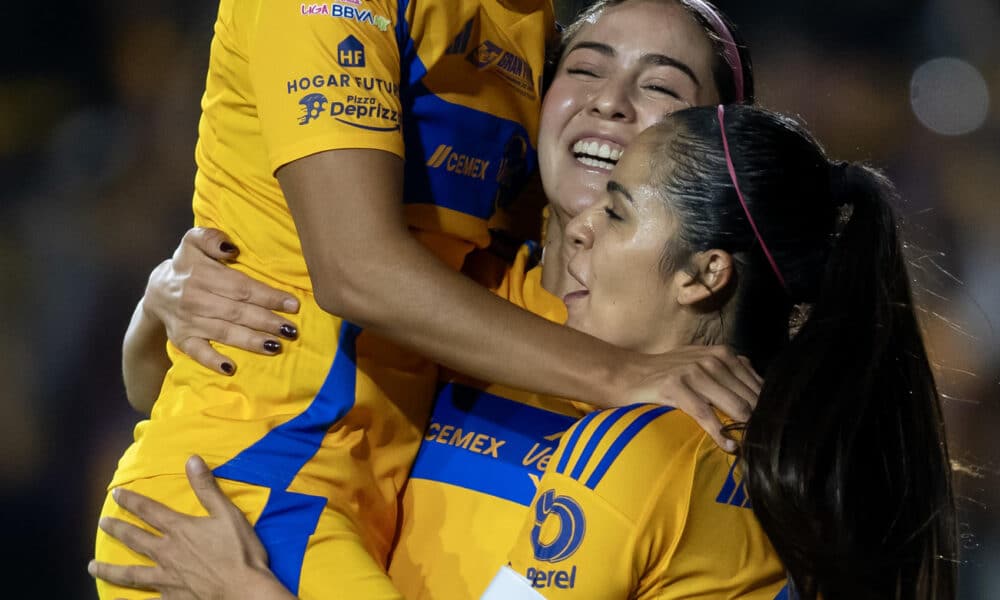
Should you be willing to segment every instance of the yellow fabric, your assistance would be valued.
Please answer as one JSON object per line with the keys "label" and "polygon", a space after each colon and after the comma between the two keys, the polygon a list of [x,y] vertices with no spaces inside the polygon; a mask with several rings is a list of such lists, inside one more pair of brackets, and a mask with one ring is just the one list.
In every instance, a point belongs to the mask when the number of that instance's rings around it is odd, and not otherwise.
{"label": "yellow fabric", "polygon": [[509,556],[511,567],[531,580],[534,587],[547,598],[703,598],[707,599],[748,598],[772,600],[786,584],[783,568],[750,509],[734,458],[721,451],[693,420],[680,412],[648,404],[589,414],[564,435],[538,487],[538,491]]}
{"label": "yellow fabric", "polygon": [[[590,406],[495,385],[486,385],[456,377],[441,389],[410,480],[402,497],[402,529],[388,569],[395,584],[407,599],[442,599],[455,600],[479,598],[515,540],[527,506],[564,429],[590,410]],[[540,267],[528,270],[531,248],[524,245],[495,293],[554,322],[563,322],[566,316],[563,302],[540,287]]]}
{"label": "yellow fabric", "polygon": [[438,377],[437,367],[321,310],[314,299],[294,224],[273,173],[284,164],[320,151],[363,147],[405,156],[404,207],[415,236],[456,269],[469,249],[489,243],[486,223],[496,208],[506,203],[533,169],[544,47],[555,31],[550,0],[424,2],[381,0],[343,0],[329,4],[221,0],[213,38],[200,125],[193,206],[196,225],[218,227],[230,235],[241,252],[235,268],[300,298],[301,310],[294,318],[301,336],[274,358],[226,348],[240,368],[232,378],[214,374],[168,345],[172,365],[150,418],[135,428],[135,441],[122,458],[111,487],[164,475],[182,475],[184,460],[194,452],[203,456],[218,476],[328,501],[330,508],[344,514],[381,569],[397,527],[397,502],[425,426]]}
{"label": "yellow fabric", "polygon": [[[366,600],[398,600],[402,598],[397,590],[385,579],[382,569],[365,549],[354,526],[344,515],[331,509],[324,509],[318,517],[307,522],[309,540],[298,597],[304,600],[329,600],[331,589],[343,590],[345,597],[353,597],[352,591],[364,592]],[[123,487],[163,502],[169,502],[176,510],[203,517],[207,514],[194,494],[184,475],[167,475],[133,481]],[[244,513],[252,525],[257,522],[273,490],[267,488],[218,478],[221,489]],[[118,541],[99,530],[97,534],[95,556],[97,560],[114,564],[153,565],[148,558],[132,551]],[[97,579],[98,596],[103,600],[159,598],[158,593],[122,588]],[[126,521],[149,531],[155,530],[117,505],[109,493],[101,514]]]}

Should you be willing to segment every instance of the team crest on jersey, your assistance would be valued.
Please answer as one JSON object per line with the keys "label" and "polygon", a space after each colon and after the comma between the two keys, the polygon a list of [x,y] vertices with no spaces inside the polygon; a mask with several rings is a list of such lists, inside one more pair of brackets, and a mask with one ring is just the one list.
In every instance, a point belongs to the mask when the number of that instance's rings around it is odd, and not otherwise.
{"label": "team crest on jersey", "polygon": [[302,108],[303,113],[299,118],[299,125],[305,125],[318,118],[322,115],[328,102],[327,98],[322,93],[311,93],[303,97],[298,103]]}

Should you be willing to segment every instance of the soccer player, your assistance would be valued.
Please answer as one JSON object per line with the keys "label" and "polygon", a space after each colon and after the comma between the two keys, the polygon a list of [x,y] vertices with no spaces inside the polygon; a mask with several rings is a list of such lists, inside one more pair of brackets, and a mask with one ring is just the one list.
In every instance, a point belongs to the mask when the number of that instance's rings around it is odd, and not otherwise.
{"label": "soccer player", "polygon": [[[189,513],[200,510],[181,473],[185,455],[197,451],[207,458],[276,560],[271,565],[285,587],[310,598],[327,590],[332,565],[349,566],[350,577],[336,580],[345,594],[395,598],[382,572],[396,525],[396,501],[421,435],[437,376],[435,364],[395,345],[415,349],[433,360],[481,378],[574,397],[605,406],[647,396],[682,406],[710,402],[736,415],[745,414],[756,390],[753,373],[735,355],[714,349],[645,357],[556,326],[508,304],[455,272],[470,249],[488,243],[487,223],[497,205],[504,205],[533,160],[543,50],[552,22],[548,2],[530,6],[472,2],[447,6],[385,2],[283,5],[247,0],[221,2],[200,127],[195,203],[196,223],[226,227],[241,250],[238,268],[298,297],[298,331],[285,327],[282,335],[302,338],[273,360],[242,353],[239,371],[204,342],[179,346],[217,369],[211,374],[171,346],[172,363],[150,421],[141,424],[110,485],[140,490]],[[147,559],[98,533],[97,557],[112,562],[147,563]],[[678,371],[691,372],[695,360],[708,361],[713,373],[694,367],[694,379],[677,384]],[[141,302],[130,327],[134,333],[150,328]],[[108,496],[104,514],[126,517]],[[100,587],[102,597],[127,595],[123,589]],[[158,390],[159,379],[138,380],[133,385]],[[269,338],[261,349],[277,354],[281,343]],[[704,409],[700,413],[709,428],[716,416]]]}
{"label": "soccer player", "polygon": [[[761,525],[788,571],[797,598],[954,598],[956,537],[949,465],[939,401],[918,327],[890,201],[892,186],[877,172],[858,164],[830,161],[809,134],[788,118],[743,106],[683,110],[640,136],[615,169],[604,201],[572,221],[565,230],[576,250],[568,266],[578,289],[567,296],[568,325],[628,347],[654,353],[681,343],[728,341],[768,371],[761,398],[742,434],[742,460],[735,462],[710,444],[689,419],[670,408],[644,405],[590,413],[565,434],[549,462],[516,544],[487,598],[574,598],[774,598],[782,574],[746,578],[746,572],[767,564],[772,548],[756,531]],[[804,319],[789,341],[789,322]]]}

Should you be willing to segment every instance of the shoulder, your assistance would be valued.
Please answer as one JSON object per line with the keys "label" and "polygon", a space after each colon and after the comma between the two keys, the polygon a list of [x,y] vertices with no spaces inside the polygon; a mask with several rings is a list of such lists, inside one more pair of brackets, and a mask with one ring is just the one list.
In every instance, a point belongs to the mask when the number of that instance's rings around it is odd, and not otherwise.
{"label": "shoulder", "polygon": [[678,473],[677,467],[686,464],[692,467],[710,450],[711,440],[692,419],[680,411],[658,405],[634,405],[628,407],[594,412],[581,419],[564,435],[558,455],[550,465],[555,472],[578,481],[588,488],[602,495],[635,497],[634,490],[639,489],[649,490],[666,477],[674,475],[690,475],[691,468]]}

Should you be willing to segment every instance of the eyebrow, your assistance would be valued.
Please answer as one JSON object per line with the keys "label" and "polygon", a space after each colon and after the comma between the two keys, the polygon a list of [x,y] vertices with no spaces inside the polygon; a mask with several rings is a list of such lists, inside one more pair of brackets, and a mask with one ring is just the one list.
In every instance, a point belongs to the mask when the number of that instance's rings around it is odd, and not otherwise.
{"label": "eyebrow", "polygon": [[618,193],[624,196],[630,203],[634,205],[635,201],[630,193],[626,188],[616,181],[610,179],[607,184],[606,189],[609,193]]}
{"label": "eyebrow", "polygon": [[[659,66],[667,66],[675,68],[679,70],[691,78],[695,85],[699,87],[702,85],[692,69],[685,63],[669,56],[656,53],[647,53],[642,55],[641,62],[652,65]],[[567,56],[577,49],[587,49],[592,50],[609,57],[613,57],[616,53],[614,49],[609,45],[597,42],[587,41],[580,41],[572,46],[566,53]]]}

